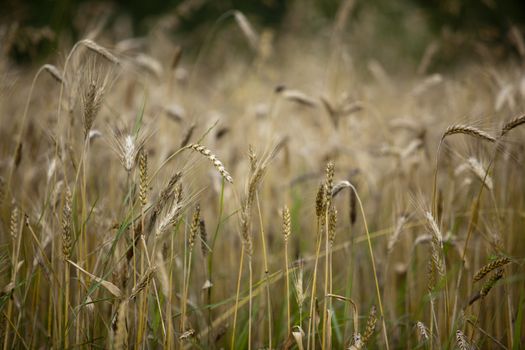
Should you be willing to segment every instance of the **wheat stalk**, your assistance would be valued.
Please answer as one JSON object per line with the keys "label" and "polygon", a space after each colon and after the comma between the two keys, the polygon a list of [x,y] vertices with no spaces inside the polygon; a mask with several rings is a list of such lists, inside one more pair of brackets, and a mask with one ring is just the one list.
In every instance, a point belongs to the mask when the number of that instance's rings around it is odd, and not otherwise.
{"label": "wheat stalk", "polygon": [[287,206],[285,206],[282,211],[282,231],[284,239],[285,245],[284,249],[285,259],[286,288],[287,317],[287,330],[291,330],[291,317],[290,294],[289,269],[288,254],[288,241],[291,234],[291,217],[290,212]]}
{"label": "wheat stalk", "polygon": [[[327,196],[324,216],[325,226],[325,262],[324,295],[328,295],[330,291],[330,253],[331,249],[330,240],[330,218],[334,209],[332,206],[332,198],[331,194],[334,186],[333,181],[335,169],[335,165],[333,161],[328,161],[325,172],[325,184]],[[328,310],[331,305],[331,299],[327,299],[323,304],[322,325],[322,348],[325,348],[327,341],[327,328],[331,328],[331,321],[329,318]],[[334,238],[335,236],[335,221],[334,223]]]}
{"label": "wheat stalk", "polygon": [[192,258],[192,254],[196,236],[197,236],[200,225],[200,207],[197,203],[192,218],[191,226],[188,238],[188,251],[187,261],[185,264],[185,270],[187,270],[185,274],[183,289],[182,307],[181,316],[180,331],[185,333],[186,329],[186,314],[187,310],[189,285],[190,279]]}

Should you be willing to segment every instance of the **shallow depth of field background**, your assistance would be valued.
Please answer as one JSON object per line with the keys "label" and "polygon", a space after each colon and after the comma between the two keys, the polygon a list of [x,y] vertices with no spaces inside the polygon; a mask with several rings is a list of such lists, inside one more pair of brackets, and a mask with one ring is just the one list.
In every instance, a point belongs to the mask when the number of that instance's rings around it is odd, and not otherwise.
{"label": "shallow depth of field background", "polygon": [[519,1],[334,1],[65,1],[7,1],[0,4],[0,346],[4,349],[18,348],[337,349],[521,349],[525,340],[524,228],[525,224],[524,140],[525,84],[525,5]]}

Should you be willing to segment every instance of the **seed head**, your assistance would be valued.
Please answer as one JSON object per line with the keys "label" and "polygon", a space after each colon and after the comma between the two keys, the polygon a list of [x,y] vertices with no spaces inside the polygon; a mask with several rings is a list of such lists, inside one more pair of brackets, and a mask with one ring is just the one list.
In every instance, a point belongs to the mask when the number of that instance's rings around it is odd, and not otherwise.
{"label": "seed head", "polygon": [[476,282],[482,279],[493,270],[498,269],[504,266],[509,263],[511,262],[510,258],[506,257],[501,257],[485,265],[480,269],[478,270],[474,276],[473,281]]}
{"label": "seed head", "polygon": [[283,223],[283,230],[284,240],[287,241],[291,233],[291,219],[290,212],[287,206],[285,206],[282,211]]}
{"label": "seed head", "polygon": [[197,205],[194,212],[192,220],[192,222],[190,230],[190,234],[188,240],[189,249],[192,250],[194,245],[195,239],[197,235],[200,225],[200,207],[201,206]]}
{"label": "seed head", "polygon": [[224,179],[230,183],[233,183],[233,180],[231,176],[226,170],[223,164],[210,150],[203,146],[199,144],[191,144],[187,146],[187,147],[201,154],[210,160],[219,173]]}
{"label": "seed head", "polygon": [[71,207],[71,194],[69,189],[66,189],[64,204],[62,216],[62,246],[64,258],[67,260],[70,260],[72,242],[71,221],[72,212]]}

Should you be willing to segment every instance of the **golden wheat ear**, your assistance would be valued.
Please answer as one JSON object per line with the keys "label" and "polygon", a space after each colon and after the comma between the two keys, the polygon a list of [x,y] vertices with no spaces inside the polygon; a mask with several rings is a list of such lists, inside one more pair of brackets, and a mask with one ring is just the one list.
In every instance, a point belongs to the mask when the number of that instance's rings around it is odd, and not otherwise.
{"label": "golden wheat ear", "polygon": [[506,257],[501,257],[485,265],[477,271],[473,278],[474,283],[475,282],[479,281],[482,279],[488,274],[494,270],[498,269],[506,265],[511,262],[510,258]]}
{"label": "golden wheat ear", "polygon": [[49,73],[57,82],[61,83],[65,83],[65,82],[62,75],[59,71],[57,67],[53,65],[49,64],[45,64],[43,67],[43,69]]}
{"label": "golden wheat ear", "polygon": [[492,136],[486,132],[482,130],[472,126],[461,124],[456,124],[448,127],[442,137],[442,140],[451,135],[458,134],[463,134],[473,136],[492,143],[496,142],[496,138]]}
{"label": "golden wheat ear", "polygon": [[191,144],[186,147],[199,153],[211,161],[219,173],[224,179],[230,183],[233,183],[233,179],[229,173],[225,168],[223,164],[209,149],[202,145],[198,144]]}
{"label": "golden wheat ear", "polygon": [[462,331],[458,329],[456,332],[456,338],[457,344],[460,350],[471,350],[475,348],[470,344],[470,343],[465,335]]}
{"label": "golden wheat ear", "polygon": [[89,39],[85,39],[81,41],[81,44],[91,51],[101,56],[107,60],[108,61],[114,64],[120,64],[120,60],[108,50],[95,42]]}
{"label": "golden wheat ear", "polygon": [[500,136],[502,137],[512,130],[513,129],[521,125],[525,124],[525,115],[521,115],[511,120],[503,125]]}

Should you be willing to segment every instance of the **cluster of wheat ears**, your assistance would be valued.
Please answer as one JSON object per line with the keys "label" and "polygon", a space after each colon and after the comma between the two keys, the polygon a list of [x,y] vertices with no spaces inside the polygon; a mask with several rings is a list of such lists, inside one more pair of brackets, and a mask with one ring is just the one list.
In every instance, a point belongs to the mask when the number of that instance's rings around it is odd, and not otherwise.
{"label": "cluster of wheat ears", "polygon": [[[309,93],[283,86],[267,91],[273,77],[263,35],[259,35],[240,12],[231,13],[256,54],[246,69],[213,75],[217,81],[210,88],[206,70],[191,75],[181,68],[181,49],[172,47],[171,66],[136,51],[129,40],[110,50],[87,38],[75,44],[60,67],[46,63],[34,75],[30,84],[25,83],[26,74],[12,84],[4,64],[1,97],[0,325],[2,348],[205,348],[256,349],[404,348],[519,349],[524,340],[525,283],[523,274],[525,189],[523,178],[523,142],[518,137],[525,118],[517,108],[525,103],[524,86],[504,85],[506,71],[495,69],[484,76],[468,71],[456,80],[433,75],[398,84],[376,61],[368,65],[375,81],[366,85],[353,74],[355,94],[340,94],[347,83],[339,78],[348,63],[340,52],[331,56],[326,93]],[[480,123],[453,120],[460,113],[505,116],[484,118]],[[413,115],[395,119],[392,114]],[[265,103],[253,103],[265,95]]]}

